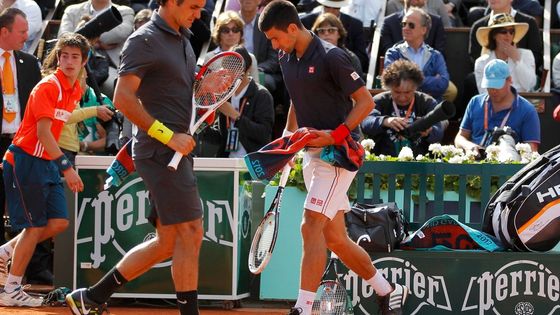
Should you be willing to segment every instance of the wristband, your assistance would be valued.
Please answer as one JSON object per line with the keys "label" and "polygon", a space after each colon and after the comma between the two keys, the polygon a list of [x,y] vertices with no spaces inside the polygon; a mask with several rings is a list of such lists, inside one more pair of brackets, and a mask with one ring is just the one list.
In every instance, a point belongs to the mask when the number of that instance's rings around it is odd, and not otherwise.
{"label": "wristband", "polygon": [[289,136],[293,134],[294,133],[286,129],[284,129],[282,133],[282,137]]}
{"label": "wristband", "polygon": [[335,130],[331,131],[330,135],[334,138],[336,146],[342,143],[350,133],[350,129],[347,127],[345,123],[341,123]]}
{"label": "wristband", "polygon": [[63,172],[72,167],[72,163],[70,161],[65,155],[66,154],[62,154],[61,156],[53,160],[59,169],[59,170]]}
{"label": "wristband", "polygon": [[153,124],[150,127],[148,131],[148,135],[163,143],[163,144],[167,144],[171,139],[173,135],[173,131],[172,131],[162,123],[160,121],[156,120],[155,120]]}

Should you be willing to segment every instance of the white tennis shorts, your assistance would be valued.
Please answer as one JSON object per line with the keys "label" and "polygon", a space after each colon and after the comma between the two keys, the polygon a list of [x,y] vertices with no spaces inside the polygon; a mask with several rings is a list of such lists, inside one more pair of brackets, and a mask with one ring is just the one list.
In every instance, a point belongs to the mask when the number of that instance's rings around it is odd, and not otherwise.
{"label": "white tennis shorts", "polygon": [[350,211],[350,206],[347,192],[357,172],[352,172],[340,167],[335,167],[327,163],[320,159],[321,148],[312,148],[306,150],[303,159],[303,174],[305,183],[308,193],[304,205],[305,209],[320,213],[332,220],[339,210]]}

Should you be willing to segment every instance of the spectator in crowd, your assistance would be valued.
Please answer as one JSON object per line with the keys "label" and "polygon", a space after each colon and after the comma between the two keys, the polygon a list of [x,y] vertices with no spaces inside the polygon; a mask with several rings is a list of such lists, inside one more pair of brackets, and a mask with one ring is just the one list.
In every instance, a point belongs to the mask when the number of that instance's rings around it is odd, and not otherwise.
{"label": "spectator in crowd", "polygon": [[232,50],[240,54],[243,58],[245,62],[245,72],[242,78],[242,82],[229,102],[226,102],[217,109],[220,113],[219,118],[219,123],[222,142],[218,153],[218,157],[242,158],[247,154],[258,150],[271,141],[272,129],[274,122],[274,106],[272,96],[268,90],[261,85],[257,83],[251,78],[249,70],[253,62],[246,48],[242,46],[236,46]]}
{"label": "spectator in crowd", "polygon": [[334,15],[330,13],[322,13],[316,20],[311,30],[320,38],[344,50],[350,57],[354,68],[359,75],[364,79],[364,74],[359,59],[353,52],[346,48],[344,44],[347,33],[339,19]]}
{"label": "spectator in crowd", "polygon": [[[0,63],[2,70],[0,84],[2,91],[0,95],[3,106],[2,115],[0,141],[0,153],[3,157],[20,125],[23,118],[29,96],[33,88],[41,79],[41,74],[37,58],[30,54],[21,51],[28,37],[28,25],[25,13],[19,9],[13,8],[7,8],[0,13]],[[5,191],[2,177],[0,181],[0,203],[1,207],[0,216],[0,244],[4,244],[0,249],[0,286],[6,283],[8,261],[15,246],[15,241],[6,243],[3,217],[5,209]],[[31,265],[40,263],[40,259],[33,257]]]}
{"label": "spectator in crowd", "polygon": [[24,290],[22,283],[24,272],[37,244],[64,231],[68,225],[68,214],[60,172],[64,175],[68,188],[75,193],[83,190],[83,182],[68,160],[58,147],[56,142],[65,121],[73,110],[81,95],[78,77],[86,63],[89,47],[87,40],[81,35],[70,33],[60,37],[50,54],[58,56],[58,70],[53,74],[48,76],[38,83],[30,95],[24,117],[3,160],[4,178],[8,208],[12,228],[24,230],[10,242],[16,242],[11,257],[12,262],[4,289],[0,293],[0,306],[21,306],[38,307],[42,305],[43,298],[30,296]]}
{"label": "spectator in crowd", "polygon": [[0,12],[1,12],[8,8],[15,8],[21,10],[25,14],[28,25],[28,38],[23,49],[23,50],[27,51],[30,47],[31,43],[39,36],[42,26],[42,14],[41,10],[39,6],[36,1],[30,0],[3,0],[0,4]]}
{"label": "spectator in crowd", "polygon": [[[418,7],[423,9],[431,15],[434,15],[440,17],[444,28],[449,28],[453,26],[452,22],[448,13],[448,9],[442,0],[409,0],[410,6]],[[399,0],[389,0],[387,4],[386,14],[390,14],[402,11],[404,8],[404,3]]]}
{"label": "spectator in crowd", "polygon": [[553,61],[552,70],[552,82],[554,87],[558,89],[560,89],[560,53],[559,53],[554,57]]}
{"label": "spectator in crowd", "polygon": [[[375,24],[379,19],[381,14],[382,5],[382,1],[356,0],[349,0],[349,4],[341,8],[341,12],[358,19],[363,23],[363,28],[369,28],[375,25]],[[368,40],[366,37],[366,41]]]}
{"label": "spectator in crowd", "polygon": [[143,9],[139,11],[138,11],[134,17],[133,24],[134,22],[134,30],[136,30],[141,26],[149,21],[150,21],[153,11],[150,9]]}
{"label": "spectator in crowd", "polygon": [[399,133],[408,127],[417,119],[432,111],[436,105],[436,101],[430,96],[417,90],[422,83],[424,78],[421,70],[416,64],[407,60],[397,60],[383,71],[382,80],[384,88],[390,90],[376,95],[374,99],[376,107],[361,124],[363,134],[375,141],[374,153],[397,156],[404,145],[410,147],[415,155],[428,153],[429,144],[441,141],[444,130],[442,122],[438,122],[428,129],[410,138],[405,138]]}
{"label": "spectator in crowd", "polygon": [[[244,44],[244,23],[240,16],[235,11],[225,11],[219,15],[212,31],[212,40],[217,45],[216,49],[207,53],[205,57],[205,62],[220,52],[227,51],[237,45]],[[259,72],[257,66],[257,58],[251,53],[249,53],[252,61],[250,69],[250,74],[256,82],[260,83]]]}
{"label": "spectator in crowd", "polygon": [[113,4],[110,0],[89,0],[84,2],[68,6],[64,11],[58,33],[58,37],[65,33],[75,31],[80,20],[85,15],[90,15],[93,19],[99,14],[103,12],[112,6],[116,7],[120,13],[123,19],[122,23],[111,30],[102,34],[96,44],[96,49],[105,51],[109,57],[109,59],[112,63],[113,67],[118,67],[120,62],[119,59],[120,52],[125,41],[133,30],[133,26],[134,12],[130,7]]}
{"label": "spectator in crowd", "polygon": [[244,47],[257,58],[257,67],[259,74],[263,79],[258,81],[263,85],[272,93],[282,86],[282,76],[280,72],[280,67],[278,61],[278,54],[272,47],[271,43],[259,29],[257,23],[259,16],[258,10],[259,0],[242,0],[239,14],[244,23],[242,36],[244,40]]}
{"label": "spectator in crowd", "polygon": [[431,26],[431,20],[429,14],[417,7],[412,7],[407,12],[402,23],[402,30],[404,41],[395,45],[386,52],[384,62],[385,68],[397,60],[402,59],[407,59],[417,64],[422,70],[424,76],[424,80],[419,90],[430,95],[440,102],[444,97],[446,100],[453,101],[457,94],[457,90],[452,84],[450,89],[450,85],[449,76],[444,58],[442,54],[425,43],[424,40],[428,33]]}
{"label": "spectator in crowd", "polygon": [[[385,18],[381,31],[381,37],[380,54],[384,54],[390,48],[403,40],[403,33],[402,22],[406,13],[406,9],[414,7],[424,8],[425,0],[405,0],[405,6],[403,10],[393,13]],[[425,39],[425,43],[445,55],[446,41],[446,36],[442,22],[440,17],[430,13],[431,26]]]}
{"label": "spectator in crowd", "polygon": [[[538,26],[541,28],[544,9],[542,5],[536,0],[512,0],[511,3],[511,7],[516,10],[533,17],[536,21]],[[471,7],[468,14],[468,20],[471,21],[471,24],[475,22],[485,16],[490,14],[491,9],[490,5],[486,7]]]}
{"label": "spectator in crowd", "polygon": [[[87,64],[89,68],[88,71],[89,72],[88,76],[92,85],[94,79],[97,86],[101,86],[109,77],[109,73],[110,63],[109,58],[105,51],[96,49],[95,46],[99,39],[100,38],[92,38],[88,40],[92,49],[91,49]],[[81,17],[81,18],[75,30],[78,30],[84,25],[91,20],[91,15],[85,15]],[[111,81],[117,78],[115,74],[111,79]]]}
{"label": "spectator in crowd", "polygon": [[506,13],[512,16],[517,23],[528,23],[528,29],[527,36],[525,36],[517,43],[517,47],[531,50],[535,60],[535,65],[537,70],[541,69],[543,62],[543,42],[541,34],[534,18],[523,13],[519,12],[512,8],[511,4],[512,0],[488,0],[491,11],[488,15],[476,21],[472,26],[470,30],[469,54],[473,63],[481,54],[481,50],[482,48],[476,38],[477,30],[481,27],[489,26],[491,16],[501,13]]}
{"label": "spectator in crowd", "polygon": [[484,69],[483,79],[481,83],[482,88],[487,89],[487,93],[477,95],[470,100],[461,123],[460,129],[455,139],[455,145],[467,151],[473,151],[477,153],[488,145],[487,141],[491,138],[491,134],[495,127],[501,128],[508,126],[514,130],[518,138],[517,142],[529,143],[533,151],[537,152],[540,141],[540,125],[538,116],[534,106],[528,101],[517,93],[510,74],[508,64],[504,61],[497,58],[488,63]]}
{"label": "spectator in crowd", "polygon": [[481,85],[484,68],[489,61],[496,59],[501,59],[508,63],[513,85],[519,92],[528,92],[532,90],[536,83],[535,61],[531,50],[516,47],[516,44],[526,35],[528,28],[528,24],[524,23],[516,23],[510,15],[505,13],[500,13],[491,17],[489,26],[477,29],[477,39],[479,43],[483,48],[483,54],[475,61],[475,75],[479,94],[487,92]]}
{"label": "spectator in crowd", "polygon": [[317,12],[313,12],[303,16],[300,20],[307,29],[311,29],[317,18],[321,13],[331,13],[339,18],[348,34],[345,44],[346,47],[357,55],[360,60],[363,69],[368,69],[369,63],[369,57],[367,53],[363,27],[363,22],[347,14],[341,12],[341,8],[346,6],[349,4],[349,0],[318,0],[318,3],[322,5],[322,9]]}

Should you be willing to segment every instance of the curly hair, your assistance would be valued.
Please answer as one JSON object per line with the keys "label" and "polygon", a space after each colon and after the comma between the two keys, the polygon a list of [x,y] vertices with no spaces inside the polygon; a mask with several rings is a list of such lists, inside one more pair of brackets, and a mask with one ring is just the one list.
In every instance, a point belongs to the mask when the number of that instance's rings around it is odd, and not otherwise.
{"label": "curly hair", "polygon": [[234,26],[241,30],[240,35],[240,42],[237,44],[243,44],[244,42],[243,34],[244,22],[238,13],[234,11],[225,11],[220,14],[217,19],[211,34],[212,39],[215,44],[219,46],[220,44],[220,32],[223,27],[232,22],[236,25]]}
{"label": "curly hair", "polygon": [[337,47],[344,47],[345,40],[347,36],[347,32],[344,27],[342,23],[338,17],[331,13],[324,13],[317,17],[311,29],[314,34],[318,28],[326,26],[336,27],[340,36],[337,43]]}
{"label": "curly hair", "polygon": [[420,68],[415,63],[405,59],[399,59],[387,67],[384,71],[382,75],[382,84],[385,89],[389,89],[400,85],[402,81],[408,80],[413,82],[416,86],[420,86],[423,82],[424,78],[423,74]]}

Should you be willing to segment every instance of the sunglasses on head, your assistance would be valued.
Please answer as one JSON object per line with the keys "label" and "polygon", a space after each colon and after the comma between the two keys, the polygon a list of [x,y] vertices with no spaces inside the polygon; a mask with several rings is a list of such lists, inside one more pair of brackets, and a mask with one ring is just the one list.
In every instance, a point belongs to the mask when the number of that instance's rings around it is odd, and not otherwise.
{"label": "sunglasses on head", "polygon": [[406,22],[405,21],[401,22],[402,29],[403,28],[407,27],[411,29],[415,29],[415,23],[411,22]]}
{"label": "sunglasses on head", "polygon": [[338,31],[338,28],[334,27],[326,27],[322,28],[318,28],[316,29],[316,33],[320,35],[329,34],[333,34]]}
{"label": "sunglasses on head", "polygon": [[502,29],[500,29],[496,32],[498,33],[501,34],[506,34],[510,33],[508,34],[513,35],[515,34],[515,30],[514,28],[510,29],[505,29],[506,28]]}
{"label": "sunglasses on head", "polygon": [[220,33],[225,34],[232,32],[234,33],[238,33],[242,30],[240,28],[236,27],[229,28],[224,26],[225,27],[220,28]]}

